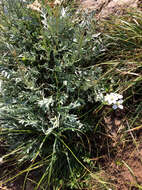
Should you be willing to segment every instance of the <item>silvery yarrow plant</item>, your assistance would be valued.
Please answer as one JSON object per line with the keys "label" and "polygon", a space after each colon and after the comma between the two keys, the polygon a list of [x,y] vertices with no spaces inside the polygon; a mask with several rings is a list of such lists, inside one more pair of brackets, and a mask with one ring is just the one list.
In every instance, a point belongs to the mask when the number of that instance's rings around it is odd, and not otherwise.
{"label": "silvery yarrow plant", "polygon": [[[9,23],[5,22],[4,31],[0,31],[3,38],[1,45],[3,49],[0,53],[0,76],[2,80],[2,92],[0,96],[1,133],[6,139],[9,145],[8,151],[11,152],[15,149],[21,148],[16,154],[16,160],[21,164],[26,162],[31,163],[36,162],[36,157],[41,161],[47,159],[43,167],[43,174],[46,170],[47,172],[40,182],[45,184],[44,180],[48,179],[47,184],[54,183],[57,178],[57,185],[62,176],[69,179],[72,174],[71,171],[75,173],[80,170],[80,164],[79,167],[71,151],[81,160],[86,152],[86,146],[82,145],[88,131],[93,130],[94,125],[88,122],[88,117],[81,117],[86,111],[88,104],[88,97],[93,97],[93,87],[95,86],[93,82],[101,76],[102,70],[98,68],[94,69],[93,65],[97,56],[102,52],[102,42],[95,40],[99,37],[92,37],[92,33],[94,34],[95,29],[89,29],[84,26],[81,26],[73,22],[72,17],[67,14],[66,9],[57,9],[52,13],[44,8],[39,12],[28,9],[18,15],[14,12],[14,16],[9,18]],[[95,99],[91,99],[92,103],[95,104]],[[4,14],[3,23],[6,16]],[[4,160],[8,159],[8,155]],[[4,50],[7,53],[3,54]]]}

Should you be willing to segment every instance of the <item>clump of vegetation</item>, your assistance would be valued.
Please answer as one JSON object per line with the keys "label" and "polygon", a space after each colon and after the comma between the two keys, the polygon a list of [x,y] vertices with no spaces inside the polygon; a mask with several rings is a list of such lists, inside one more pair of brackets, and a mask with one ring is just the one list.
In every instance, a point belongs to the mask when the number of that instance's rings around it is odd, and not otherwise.
{"label": "clump of vegetation", "polygon": [[[81,189],[83,184],[80,181],[85,172],[90,170],[86,168],[93,165],[85,160],[92,156],[91,143],[94,143],[96,132],[101,130],[101,122],[103,119],[103,114],[97,115],[98,110],[103,110],[105,105],[109,100],[105,101],[108,93],[118,95],[122,100],[122,95],[117,94],[124,94],[125,109],[128,109],[130,101],[135,113],[134,118],[138,118],[141,112],[140,101],[140,95],[142,91],[141,84],[142,79],[141,74],[141,58],[139,53],[135,56],[135,51],[140,52],[141,48],[141,41],[139,41],[141,34],[140,14],[132,16],[133,18],[128,22],[120,20],[118,24],[108,23],[104,26],[105,30],[103,33],[98,33],[93,14],[77,15],[72,7],[58,6],[51,8],[43,1],[39,11],[26,8],[26,4],[22,2],[16,1],[12,4],[8,4],[12,1],[8,1],[2,5],[0,15],[1,19],[0,28],[0,47],[1,51],[0,66],[1,87],[0,92],[0,119],[1,127],[0,132],[1,136],[5,141],[7,148],[7,152],[2,158],[4,162],[16,162],[19,167],[19,172],[10,179],[12,180],[21,174],[25,174],[24,189],[26,182],[32,172],[38,173],[38,179],[35,188],[49,189],[68,188],[66,187]],[[123,106],[111,101],[115,108],[123,108]],[[106,184],[96,176],[95,177],[102,185]],[[113,111],[110,105],[109,112]],[[132,119],[132,126],[134,126],[134,120]],[[134,104],[134,97],[137,102]],[[130,113],[128,111],[127,118]]]}
{"label": "clump of vegetation", "polygon": [[[118,18],[113,18],[109,21],[103,23],[104,29],[103,31],[105,36],[106,43],[108,44],[107,48],[109,53],[106,54],[108,59],[114,60],[118,62],[117,66],[115,68],[115,72],[111,73],[110,72],[110,77],[114,79],[114,80],[118,79],[116,84],[114,85],[119,85],[119,90],[125,95],[126,103],[125,107],[127,110],[127,114],[133,113],[130,117],[133,121],[134,117],[138,114],[139,115],[141,111],[141,98],[140,98],[142,90],[141,83],[142,85],[142,59],[141,55],[142,47],[142,39],[141,41],[142,33],[142,22],[141,17],[142,19],[142,12],[140,11],[135,12],[137,13],[132,12],[125,15]],[[134,116],[134,111],[136,115]]]}
{"label": "clump of vegetation", "polygon": [[89,102],[93,109],[98,106],[95,102],[96,90],[100,87],[93,82],[99,79],[102,73],[101,67],[94,68],[95,60],[101,55],[104,50],[100,37],[93,37],[95,29],[93,22],[89,18],[79,23],[75,19],[74,12],[70,11],[63,7],[56,7],[52,9],[49,7],[43,6],[39,12],[21,7],[18,1],[14,6],[15,13],[5,5],[8,15],[3,12],[1,14],[2,21],[1,26],[1,67],[0,65],[2,83],[1,96],[1,135],[7,139],[8,150],[8,154],[3,157],[5,162],[9,159],[9,156],[16,155],[16,161],[20,165],[26,162],[28,167],[23,171],[19,173],[27,172],[27,178],[29,172],[35,170],[41,171],[41,178],[37,184],[36,190],[42,184],[46,187],[51,188],[51,186],[62,185],[62,178],[68,184],[69,179],[76,179],[84,171],[79,161],[83,161],[83,157],[89,153],[89,144],[87,133],[93,130],[93,125],[87,118],[83,116],[87,111]]}

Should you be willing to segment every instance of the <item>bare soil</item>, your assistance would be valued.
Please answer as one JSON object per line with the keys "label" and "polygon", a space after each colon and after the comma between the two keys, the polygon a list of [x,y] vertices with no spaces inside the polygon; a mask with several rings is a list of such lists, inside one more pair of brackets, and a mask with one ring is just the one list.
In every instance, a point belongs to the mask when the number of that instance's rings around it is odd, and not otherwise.
{"label": "bare soil", "polygon": [[[100,159],[98,159],[98,163],[100,168],[100,172],[99,175],[103,180],[107,181],[112,184],[112,190],[137,190],[142,189],[142,129],[138,128],[128,129],[129,127],[126,116],[126,110],[120,111],[122,110],[117,110],[114,112],[110,113],[104,117],[103,125],[105,129],[104,135],[102,132],[101,135],[101,140],[99,144],[99,146],[103,146],[101,153],[104,156],[100,156]],[[100,190],[100,187],[96,188],[95,181],[93,190]],[[106,107],[103,114],[107,111],[108,108]]]}
{"label": "bare soil", "polygon": [[105,174],[108,174],[108,176],[107,176],[109,180],[114,186],[115,189],[118,190],[137,190],[141,189],[139,187],[140,185],[142,190],[142,138],[141,140],[139,139],[137,143],[138,143],[138,146],[137,147],[133,144],[130,145],[123,150],[120,150],[120,152],[117,152],[115,158],[109,160],[108,163],[106,160],[104,164],[105,164],[104,168]]}

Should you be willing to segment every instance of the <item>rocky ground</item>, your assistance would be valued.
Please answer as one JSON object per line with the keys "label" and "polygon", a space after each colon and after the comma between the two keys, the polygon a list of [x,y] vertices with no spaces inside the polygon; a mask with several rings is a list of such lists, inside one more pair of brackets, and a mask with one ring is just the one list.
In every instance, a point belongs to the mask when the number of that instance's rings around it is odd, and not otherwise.
{"label": "rocky ground", "polygon": [[81,8],[85,10],[85,9],[94,10],[96,11],[97,18],[99,18],[100,19],[110,17],[108,16],[113,15],[118,14],[116,15],[123,14],[126,10],[127,9],[134,9],[141,8],[142,4],[142,1],[140,0],[80,0]]}

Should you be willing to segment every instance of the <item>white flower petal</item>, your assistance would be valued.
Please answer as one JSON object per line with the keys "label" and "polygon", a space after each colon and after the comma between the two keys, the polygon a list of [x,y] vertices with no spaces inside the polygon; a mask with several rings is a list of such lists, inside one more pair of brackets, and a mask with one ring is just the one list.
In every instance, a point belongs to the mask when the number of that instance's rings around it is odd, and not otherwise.
{"label": "white flower petal", "polygon": [[118,98],[121,99],[123,99],[123,96],[119,94],[118,93]]}
{"label": "white flower petal", "polygon": [[109,99],[107,102],[108,105],[111,105],[112,103]]}
{"label": "white flower petal", "polygon": [[118,105],[118,108],[123,109],[123,105]]}
{"label": "white flower petal", "polygon": [[121,99],[120,100],[119,99],[117,103],[118,105],[123,103],[123,100]]}
{"label": "white flower petal", "polygon": [[109,100],[109,105],[116,104],[117,103],[116,100]]}
{"label": "white flower petal", "polygon": [[105,101],[107,102],[109,98],[109,96],[107,94],[104,98]]}
{"label": "white flower petal", "polygon": [[110,94],[111,98],[112,98],[116,100],[120,99],[118,98],[118,94],[114,93],[112,93]]}
{"label": "white flower petal", "polygon": [[67,81],[63,81],[63,85],[66,86],[67,86],[68,81],[67,83]]}

